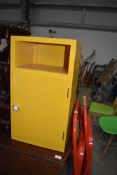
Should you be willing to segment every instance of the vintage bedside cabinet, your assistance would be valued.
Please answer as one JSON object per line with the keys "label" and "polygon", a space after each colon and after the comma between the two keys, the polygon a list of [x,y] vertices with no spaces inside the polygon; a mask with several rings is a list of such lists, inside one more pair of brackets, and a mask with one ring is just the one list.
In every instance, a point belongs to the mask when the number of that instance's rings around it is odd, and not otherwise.
{"label": "vintage bedside cabinet", "polygon": [[45,38],[41,37],[13,36],[11,38],[11,72],[10,76],[11,80],[11,135],[12,139],[35,145],[50,149],[59,151],[64,152],[67,139],[70,121],[72,114],[73,106],[76,98],[76,94],[78,73],[80,58],[80,44],[78,41],[69,39]]}

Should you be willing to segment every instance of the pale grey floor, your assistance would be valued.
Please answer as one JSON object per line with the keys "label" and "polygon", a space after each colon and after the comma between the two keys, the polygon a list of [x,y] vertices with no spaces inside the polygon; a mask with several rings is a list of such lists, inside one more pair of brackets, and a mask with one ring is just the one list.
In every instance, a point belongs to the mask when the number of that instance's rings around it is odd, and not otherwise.
{"label": "pale grey floor", "polygon": [[101,131],[98,125],[98,121],[96,126],[96,122],[93,122],[92,120],[93,125],[94,141],[94,146],[93,155],[92,166],[93,174],[96,175],[117,175],[117,143],[116,145],[117,141],[117,137],[114,138],[113,143],[113,144],[109,149],[104,158],[102,158],[102,154],[104,150],[104,149],[109,137],[109,135],[105,134],[101,137],[97,137]]}
{"label": "pale grey floor", "polygon": [[[108,135],[105,134],[103,137],[99,138],[97,138],[97,134],[98,136],[100,132],[100,127],[99,129],[97,118],[96,120],[93,116],[92,121],[93,130],[94,138],[94,147],[93,151],[92,166],[91,175],[117,175],[117,148],[117,144],[115,144],[116,146],[111,146],[106,155],[104,159],[102,158],[102,154],[108,139]],[[73,175],[73,158],[74,157],[70,156],[66,165],[61,173],[61,175]],[[82,85],[81,89],[80,87],[78,98],[81,100],[82,100],[82,96],[86,95],[88,97],[88,101],[90,104],[90,97],[91,89],[86,87],[87,86]],[[117,138],[116,136],[113,142],[116,143],[117,143]]]}

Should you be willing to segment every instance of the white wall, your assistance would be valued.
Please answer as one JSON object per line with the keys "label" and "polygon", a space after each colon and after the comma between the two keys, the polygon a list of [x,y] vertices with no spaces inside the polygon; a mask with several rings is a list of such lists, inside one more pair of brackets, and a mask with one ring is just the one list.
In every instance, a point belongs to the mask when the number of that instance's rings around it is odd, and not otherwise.
{"label": "white wall", "polygon": [[[30,11],[30,21],[33,22],[37,23],[42,22],[48,22],[55,23],[53,22],[60,23],[66,23],[81,24],[82,22],[83,16],[82,18],[83,13],[83,9],[71,8],[67,9],[63,8],[63,9],[59,7],[57,8],[42,8],[36,7],[38,8],[31,8]],[[84,16],[85,14],[84,24],[94,25],[111,26],[117,26],[117,12],[113,12],[101,11],[87,10],[86,8]]]}
{"label": "white wall", "polygon": [[[114,57],[117,57],[117,33],[107,32],[98,31],[84,30],[73,29],[63,28],[52,28],[57,31],[57,34],[54,34],[54,37],[65,38],[79,39],[82,44],[82,51],[85,58],[90,55],[90,54],[94,49],[96,50],[96,54],[95,58],[94,58],[97,64],[103,64],[108,63],[109,60]],[[31,29],[32,35],[37,36],[44,36],[49,37],[49,31],[48,33],[49,28],[47,27],[31,27]]]}
{"label": "white wall", "polygon": [[10,9],[0,9],[0,20],[9,20],[13,21],[14,19],[14,21],[21,20],[21,14],[22,16],[21,11],[21,9],[16,8],[18,9],[12,8]]}
{"label": "white wall", "polygon": [[[97,64],[103,64],[108,63],[109,60],[114,57],[117,57],[117,32],[107,32],[88,30],[82,30],[66,28],[53,28],[58,32],[53,36],[55,37],[79,39],[82,44],[83,49],[82,51],[85,58],[90,55],[95,48],[96,52],[95,60]],[[30,11],[30,20],[37,23],[42,22],[49,22],[54,24],[54,22],[63,23],[69,23],[80,24],[82,21],[82,11],[80,10],[69,8],[71,9],[61,9],[59,6],[59,9],[49,8],[41,8],[37,7],[35,8],[31,8]],[[84,23],[90,25],[97,25],[112,26],[116,26],[117,28],[117,12],[110,12],[110,13],[98,11],[86,11],[85,19]],[[20,20],[21,18],[21,9],[19,8],[13,8],[7,9],[8,8],[4,9],[0,9],[0,20]],[[32,26],[31,29],[32,35],[39,36],[49,36],[49,27],[36,27]],[[49,2],[58,2],[62,4],[63,0],[50,0]],[[19,0],[9,0],[10,3],[15,2],[19,3],[21,1]],[[7,3],[9,2],[6,0],[0,0],[0,5],[2,2]],[[71,2],[71,0],[64,0],[64,3]],[[40,2],[48,2],[47,0],[40,0],[38,1]],[[95,0],[92,2],[103,2],[100,0]],[[112,0],[113,5],[117,5],[114,0]],[[91,0],[87,0],[87,3],[90,3]],[[110,1],[106,0],[106,3],[110,3]],[[86,0],[81,1],[85,3]],[[39,0],[33,0],[31,1],[37,1]],[[74,0],[74,3],[78,1]]]}
{"label": "white wall", "polygon": [[[90,55],[95,48],[96,52],[95,60],[97,64],[104,64],[108,63],[111,58],[116,57],[117,57],[117,32],[106,32],[102,31],[86,30],[77,29],[65,28],[54,28],[57,32],[58,33],[54,35],[54,37],[67,38],[71,38],[80,40],[82,44],[83,48],[83,54],[85,58]],[[37,7],[39,8],[32,8],[30,11],[30,20],[35,23],[43,22],[47,23],[46,22],[51,24],[58,23],[63,24],[61,23],[81,24],[82,22],[82,13],[84,12],[78,9],[61,9],[60,7],[57,9],[53,8],[49,8],[43,7],[45,8],[41,8]],[[102,11],[86,10],[84,24],[102,26],[108,26],[112,27],[116,26],[117,28],[117,12],[113,11],[108,12],[106,11]],[[31,29],[32,35],[41,36],[49,36],[49,27],[36,27],[32,26]],[[70,0],[65,0],[68,1]]]}

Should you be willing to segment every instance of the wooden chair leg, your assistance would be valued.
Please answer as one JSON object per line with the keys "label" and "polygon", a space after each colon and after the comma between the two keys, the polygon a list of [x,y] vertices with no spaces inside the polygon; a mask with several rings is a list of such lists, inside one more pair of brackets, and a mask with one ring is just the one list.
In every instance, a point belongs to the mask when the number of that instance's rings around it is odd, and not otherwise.
{"label": "wooden chair leg", "polygon": [[102,156],[104,159],[104,157],[106,154],[108,150],[114,136],[115,135],[110,135],[110,137],[105,149]]}

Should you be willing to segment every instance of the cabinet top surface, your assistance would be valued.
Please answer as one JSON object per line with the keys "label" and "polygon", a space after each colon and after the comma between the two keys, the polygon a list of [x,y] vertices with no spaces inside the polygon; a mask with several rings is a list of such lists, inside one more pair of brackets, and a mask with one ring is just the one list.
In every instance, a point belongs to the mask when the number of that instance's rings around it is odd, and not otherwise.
{"label": "cabinet top surface", "polygon": [[79,41],[72,39],[58,38],[54,38],[42,37],[28,36],[12,36],[11,39],[13,41],[31,42],[35,43],[33,42],[40,43],[40,42],[43,43],[54,44],[58,44],[63,45],[61,44],[66,45],[70,45],[75,44]]}

